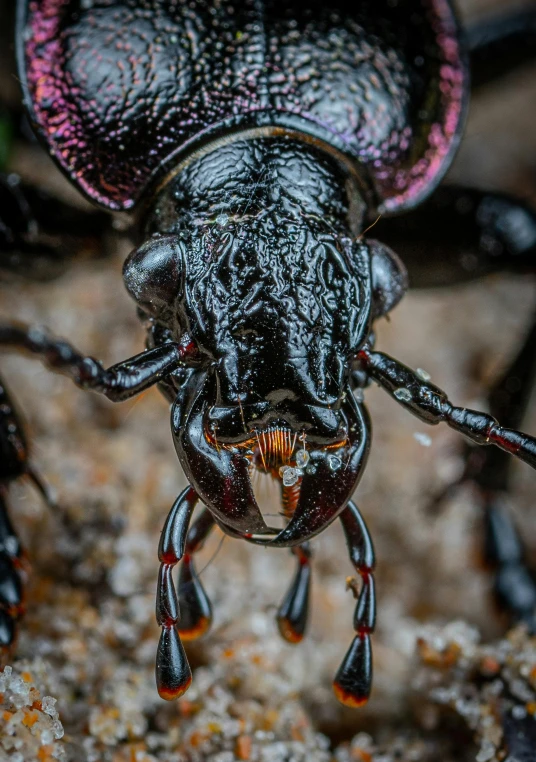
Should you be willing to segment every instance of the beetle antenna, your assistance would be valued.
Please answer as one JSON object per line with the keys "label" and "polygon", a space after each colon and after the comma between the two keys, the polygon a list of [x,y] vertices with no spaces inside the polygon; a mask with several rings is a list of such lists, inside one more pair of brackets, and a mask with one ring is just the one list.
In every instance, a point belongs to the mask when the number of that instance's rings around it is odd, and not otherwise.
{"label": "beetle antenna", "polygon": [[361,232],[359,236],[357,236],[356,241],[358,241],[362,239],[367,233],[369,231],[378,223],[382,216],[381,212],[374,222],[369,225],[365,230]]}

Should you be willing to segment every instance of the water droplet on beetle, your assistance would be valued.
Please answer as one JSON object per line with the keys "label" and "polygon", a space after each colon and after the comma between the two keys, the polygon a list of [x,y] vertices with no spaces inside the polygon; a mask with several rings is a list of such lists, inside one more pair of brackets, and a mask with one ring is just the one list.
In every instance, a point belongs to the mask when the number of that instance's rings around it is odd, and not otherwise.
{"label": "water droplet on beetle", "polygon": [[337,457],[331,454],[328,458],[328,466],[330,470],[335,471],[339,470],[342,465],[342,464],[341,460]]}
{"label": "water droplet on beetle", "polygon": [[393,396],[397,399],[401,401],[408,402],[412,400],[412,396],[409,390],[404,388],[398,388],[393,392]]}
{"label": "water droplet on beetle", "polygon": [[296,455],[296,466],[299,468],[304,468],[310,460],[310,456],[308,452],[304,450],[299,450]]}
{"label": "water droplet on beetle", "polygon": [[285,471],[283,475],[283,485],[288,487],[296,484],[301,475],[301,470],[290,467],[286,467]]}
{"label": "water droplet on beetle", "polygon": [[354,390],[353,394],[356,401],[360,403],[364,401],[364,393],[362,388],[359,387]]}
{"label": "water droplet on beetle", "polygon": [[416,370],[416,374],[419,379],[425,382],[429,382],[431,379],[431,375],[426,371],[421,368],[417,368]]}

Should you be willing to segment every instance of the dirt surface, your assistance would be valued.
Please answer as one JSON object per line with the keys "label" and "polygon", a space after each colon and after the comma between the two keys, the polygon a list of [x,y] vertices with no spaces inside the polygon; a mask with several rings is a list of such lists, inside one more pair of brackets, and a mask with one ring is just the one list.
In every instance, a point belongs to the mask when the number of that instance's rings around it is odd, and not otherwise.
{"label": "dirt surface", "polygon": [[[435,520],[424,513],[432,493],[455,478],[462,466],[459,436],[445,427],[426,428],[375,387],[365,393],[375,432],[368,469],[355,497],[374,537],[378,563],[379,620],[374,640],[375,678],[371,702],[355,713],[336,704],[330,682],[351,640],[354,601],[344,582],[351,570],[340,528],[334,525],[314,542],[314,585],[309,636],[298,648],[281,642],[273,617],[294,570],[290,553],[257,549],[215,533],[202,552],[197,567],[215,608],[212,633],[187,649],[195,669],[192,689],[179,701],[169,705],[157,698],[153,673],[158,631],[154,619],[158,537],[168,510],[185,483],[171,443],[167,405],[155,390],[118,406],[75,388],[28,358],[5,356],[1,371],[25,416],[34,463],[56,492],[58,508],[50,511],[27,483],[15,484],[10,493],[12,514],[31,560],[27,612],[11,671],[1,676],[0,761],[28,762],[61,759],[77,762],[231,762],[238,760],[329,762],[501,760],[505,732],[529,739],[536,712],[536,644],[518,630],[504,640],[505,623],[496,613],[489,594],[490,578],[481,563],[481,516],[476,496],[466,487],[458,491]],[[498,276],[450,290],[410,293],[390,319],[378,325],[378,347],[413,367],[424,368],[457,404],[486,409],[486,389],[514,353],[534,307],[535,285],[528,277]],[[145,339],[121,280],[121,264],[131,245],[119,238],[107,244],[116,252],[106,260],[79,263],[57,281],[44,285],[15,282],[0,286],[0,316],[43,325],[109,365],[140,352]],[[536,68],[529,67],[488,88],[473,101],[465,138],[450,178],[477,186],[510,190],[536,203]],[[511,506],[534,558],[536,531],[532,506],[536,477],[527,466],[519,465]],[[17,146],[10,167],[69,197],[70,189],[40,150]],[[509,3],[464,0],[462,11],[473,19],[484,7],[505,8]],[[524,429],[536,432],[536,410],[532,404]]]}

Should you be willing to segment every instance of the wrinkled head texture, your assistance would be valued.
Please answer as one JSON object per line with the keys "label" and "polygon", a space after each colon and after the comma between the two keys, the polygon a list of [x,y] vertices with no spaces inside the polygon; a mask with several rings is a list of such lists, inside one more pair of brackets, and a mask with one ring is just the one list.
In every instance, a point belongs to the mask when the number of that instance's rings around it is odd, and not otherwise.
{"label": "wrinkled head texture", "polygon": [[[366,452],[367,424],[347,388],[352,358],[368,336],[371,317],[384,310],[389,257],[377,252],[383,302],[373,308],[374,247],[351,237],[346,217],[353,202],[349,196],[347,178],[320,153],[293,165],[294,154],[286,143],[268,142],[261,157],[247,147],[231,146],[205,166],[176,179],[155,208],[150,226],[162,229],[132,254],[125,264],[125,284],[144,312],[176,341],[187,332],[198,348],[202,364],[189,375],[174,410],[173,423],[178,455],[195,488],[223,525],[243,535],[274,534],[264,523],[253,495],[249,475],[252,466],[272,474],[282,482],[284,507],[291,523],[275,538],[278,544],[295,544],[318,532],[343,509],[357,481]],[[208,167],[212,173],[211,186],[199,188],[199,177],[205,178]]]}

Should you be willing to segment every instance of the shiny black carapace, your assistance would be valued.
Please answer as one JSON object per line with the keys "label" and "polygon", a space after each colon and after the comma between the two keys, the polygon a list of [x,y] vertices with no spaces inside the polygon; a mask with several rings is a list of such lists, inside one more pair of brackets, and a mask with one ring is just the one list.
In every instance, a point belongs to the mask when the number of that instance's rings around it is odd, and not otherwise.
{"label": "shiny black carapace", "polygon": [[[119,402],[157,383],[171,404],[171,426],[177,453],[190,485],[173,505],[161,538],[157,617],[162,629],[156,668],[159,695],[171,700],[186,691],[192,677],[180,639],[200,636],[211,624],[211,606],[194,568],[193,557],[213,527],[252,543],[291,549],[297,560],[297,573],[278,613],[279,630],[288,641],[299,642],[306,628],[310,578],[310,539],[340,517],[352,561],[361,579],[354,621],[355,637],[334,680],[335,694],[345,704],[356,707],[368,700],[372,674],[370,635],[375,625],[374,550],[361,514],[351,499],[368,457],[370,427],[362,391],[372,379],[424,422],[445,422],[479,444],[492,444],[536,467],[536,439],[518,432],[514,402],[503,405],[505,429],[492,416],[457,407],[426,376],[373,349],[373,322],[396,306],[407,288],[407,272],[419,260],[421,285],[440,277],[450,283],[506,266],[533,267],[536,223],[531,211],[505,197],[452,188],[431,195],[449,165],[459,140],[467,103],[470,47],[477,77],[484,81],[499,48],[508,69],[531,47],[520,19],[486,27],[489,36],[464,44],[449,0],[359,0],[350,5],[296,0],[19,0],[17,38],[19,69],[26,107],[37,134],[74,185],[104,209],[135,212],[139,243],[124,265],[124,281],[148,330],[147,351],[110,369],[37,329],[11,325],[0,328],[0,343],[39,354],[51,368],[67,374],[78,384]],[[536,596],[518,554],[505,560],[501,550],[500,511],[488,511],[499,572],[507,561],[520,579],[501,589],[517,617],[529,618]],[[254,471],[272,476],[281,486],[281,526],[267,525],[251,484]],[[9,644],[18,610],[3,605],[4,641]],[[471,473],[485,490],[491,469],[481,466]],[[376,230],[381,243],[365,235],[378,215],[385,217]],[[4,485],[22,471],[22,455],[4,477]],[[198,500],[206,507],[189,530],[190,517]],[[177,596],[171,570],[182,559]],[[30,241],[31,230],[20,230],[18,240]],[[403,263],[385,242],[404,255]],[[5,433],[6,453],[14,448]]]}

